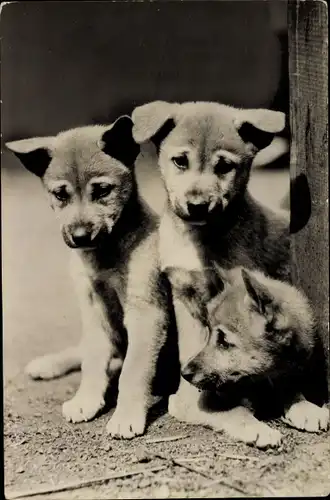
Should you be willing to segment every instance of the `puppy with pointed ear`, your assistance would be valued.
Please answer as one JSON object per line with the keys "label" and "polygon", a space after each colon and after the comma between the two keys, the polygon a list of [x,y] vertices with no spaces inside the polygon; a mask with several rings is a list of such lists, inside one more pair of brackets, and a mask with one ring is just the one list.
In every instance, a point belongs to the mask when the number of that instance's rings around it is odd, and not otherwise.
{"label": "puppy with pointed ear", "polygon": [[182,375],[189,382],[201,389],[216,392],[238,394],[243,398],[248,398],[259,415],[271,415],[271,411],[278,411],[291,426],[313,432],[327,429],[329,422],[329,412],[324,405],[327,401],[327,391],[325,353],[315,327],[312,310],[306,297],[296,288],[280,281],[271,279],[259,271],[253,271],[238,267],[225,284],[223,292],[212,299],[208,305],[209,322],[211,326],[209,341],[198,354],[191,358],[182,369]]}

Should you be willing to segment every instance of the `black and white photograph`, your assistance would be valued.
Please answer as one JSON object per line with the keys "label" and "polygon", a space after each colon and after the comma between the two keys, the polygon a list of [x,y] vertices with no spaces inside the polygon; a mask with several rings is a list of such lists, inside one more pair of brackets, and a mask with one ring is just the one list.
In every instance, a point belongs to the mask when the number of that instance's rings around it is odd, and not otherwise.
{"label": "black and white photograph", "polygon": [[330,495],[329,310],[328,131],[328,9],[324,0],[275,0],[31,1],[4,2],[1,7],[1,245],[2,267],[4,492],[5,499],[85,500],[147,498],[236,498],[326,496]]}

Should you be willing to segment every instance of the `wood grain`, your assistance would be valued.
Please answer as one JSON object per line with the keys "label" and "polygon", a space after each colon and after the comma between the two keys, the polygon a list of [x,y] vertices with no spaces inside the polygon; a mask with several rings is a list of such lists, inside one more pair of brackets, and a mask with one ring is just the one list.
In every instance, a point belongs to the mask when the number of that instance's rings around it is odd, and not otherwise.
{"label": "wood grain", "polygon": [[[289,52],[290,104],[290,118],[292,138],[291,179],[302,173],[306,175],[310,189],[312,213],[308,224],[298,233],[293,236],[292,244],[293,276],[294,282],[305,291],[314,305],[317,320],[325,345],[329,347],[329,264],[328,189],[328,67],[327,59],[328,43],[327,6],[325,2],[308,0],[307,1],[291,0],[288,7]],[[305,200],[300,198],[299,202],[303,204]]]}

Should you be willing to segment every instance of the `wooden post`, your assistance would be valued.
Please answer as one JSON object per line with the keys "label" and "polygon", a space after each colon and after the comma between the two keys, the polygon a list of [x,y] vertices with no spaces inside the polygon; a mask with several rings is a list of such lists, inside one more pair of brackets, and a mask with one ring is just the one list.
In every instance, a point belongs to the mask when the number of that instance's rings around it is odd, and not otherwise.
{"label": "wooden post", "polygon": [[[306,174],[311,196],[311,217],[307,225],[298,233],[294,235],[292,243],[293,277],[294,283],[303,289],[313,303],[318,323],[325,344],[329,349],[329,257],[328,194],[328,68],[327,60],[328,50],[327,6],[324,0],[289,0],[288,9],[290,100],[290,117],[292,140],[291,171],[291,180],[300,174]],[[304,199],[300,198],[300,203],[304,204]]]}

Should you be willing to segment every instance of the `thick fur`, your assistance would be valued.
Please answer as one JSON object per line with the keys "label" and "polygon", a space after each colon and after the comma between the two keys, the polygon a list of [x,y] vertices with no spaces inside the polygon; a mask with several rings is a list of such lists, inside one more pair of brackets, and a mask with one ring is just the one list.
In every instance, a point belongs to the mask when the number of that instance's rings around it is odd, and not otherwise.
{"label": "thick fur", "polygon": [[[222,291],[206,303],[201,299],[207,311],[209,334],[201,351],[190,359],[182,369],[183,377],[204,392],[203,396],[190,389],[181,389],[181,396],[172,396],[170,407],[176,416],[183,419],[189,415],[197,421],[228,432],[237,438],[251,442],[253,428],[255,432],[255,444],[261,447],[280,444],[280,433],[256,419],[280,417],[290,426],[310,432],[316,432],[327,429],[329,425],[329,410],[323,405],[328,401],[325,352],[315,327],[312,311],[307,298],[296,288],[286,283],[266,277],[262,272],[236,268],[226,272],[220,271],[223,282]],[[194,273],[195,288],[198,294],[199,277]],[[245,432],[244,426],[249,421],[249,432]],[[237,416],[244,419],[240,424]],[[217,404],[217,415],[213,408]],[[202,272],[199,279],[205,279]]]}
{"label": "thick fur", "polygon": [[[133,135],[137,143],[153,139],[159,152],[159,165],[167,193],[168,202],[160,226],[160,259],[163,270],[184,268],[191,271],[209,268],[214,261],[223,268],[228,269],[240,265],[253,269],[260,269],[271,276],[290,280],[289,245],[289,216],[283,212],[276,213],[262,206],[249,194],[247,187],[252,162],[257,153],[271,142],[275,134],[284,128],[285,123],[284,114],[265,110],[241,110],[215,103],[200,102],[179,104],[157,101],[137,108],[133,112]],[[176,279],[170,276],[174,295],[183,294],[174,283]]]}
{"label": "thick fur", "polygon": [[[161,267],[167,274],[172,284],[173,298],[179,333],[181,363],[185,362],[195,349],[195,339],[199,337],[202,343],[205,321],[200,316],[196,295],[191,295],[191,288],[187,282],[181,283],[173,274],[173,270],[181,269],[203,272],[216,264],[225,269],[243,265],[249,269],[260,269],[268,275],[286,280],[290,280],[289,243],[289,216],[286,212],[276,213],[260,205],[249,193],[247,187],[252,163],[257,153],[268,146],[285,125],[285,116],[281,113],[262,109],[242,110],[216,103],[198,102],[180,104],[156,101],[136,108],[133,112],[133,135],[138,144],[152,139],[158,150],[159,164],[167,195],[167,205],[161,219],[159,248]],[[205,274],[204,293],[208,293],[212,285]],[[196,312],[195,316],[185,312],[188,301]]]}
{"label": "thick fur", "polygon": [[78,347],[33,360],[27,367],[27,372],[34,378],[53,378],[81,366],[82,374],[80,386],[74,397],[63,404],[63,414],[68,421],[77,422],[91,419],[105,406],[104,396],[110,380],[121,370],[117,407],[107,426],[108,433],[116,437],[130,438],[144,432],[159,355],[166,344],[167,334],[173,323],[169,288],[160,270],[158,255],[158,220],[145,203],[140,199],[135,181],[134,163],[140,149],[132,138],[132,120],[128,117],[121,117],[113,125],[83,127],[63,132],[54,137],[29,139],[8,143],[7,147],[17,155],[28,169],[40,177],[59,221],[65,243],[73,249],[71,269],[81,308],[83,331],[82,341]]}

